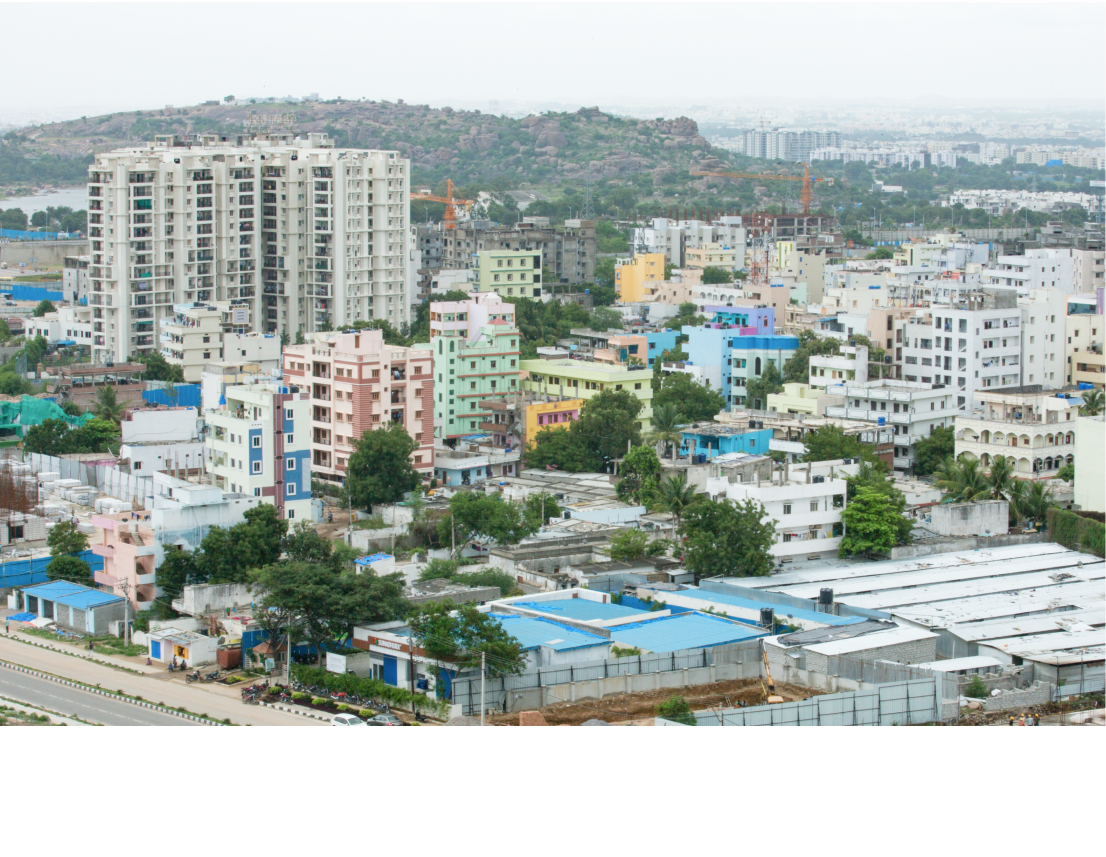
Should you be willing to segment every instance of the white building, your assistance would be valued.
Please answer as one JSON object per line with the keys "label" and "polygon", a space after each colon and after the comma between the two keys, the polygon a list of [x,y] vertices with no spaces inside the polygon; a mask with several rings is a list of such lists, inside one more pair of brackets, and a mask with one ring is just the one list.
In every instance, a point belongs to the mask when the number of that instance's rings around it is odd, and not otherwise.
{"label": "white building", "polygon": [[78,256],[66,256],[63,261],[63,291],[67,300],[75,304],[79,303],[82,299],[87,299],[89,292],[89,267],[91,259],[91,255],[80,255]]}
{"label": "white building", "polygon": [[1059,389],[1065,385],[1065,316],[1067,295],[1056,289],[1032,289],[1028,295],[1018,297],[1018,304],[1022,317],[1021,384],[1043,384],[1046,388]]}
{"label": "white building", "polygon": [[206,471],[208,458],[207,449],[201,437],[197,409],[190,407],[136,409],[127,412],[121,424],[120,461],[129,463],[131,472],[138,475],[149,475],[156,472],[169,472],[182,476],[198,476]]}
{"label": "white building", "polygon": [[980,460],[983,467],[988,467],[999,454],[1012,460],[1018,477],[1033,480],[1052,477],[1064,464],[1073,463],[1076,450],[1076,426],[1081,400],[1050,392],[1039,385],[1027,385],[1022,387],[977,392],[977,405],[981,406],[981,412],[958,416],[956,420],[955,456]]}
{"label": "white building", "polygon": [[225,491],[257,497],[277,507],[283,517],[290,521],[312,520],[311,483],[311,405],[308,392],[290,394],[289,388],[273,384],[256,384],[248,386],[230,387],[225,392],[226,406],[207,415],[207,422],[213,429],[207,441],[211,454],[214,485]]}
{"label": "white building", "polygon": [[1021,290],[1036,289],[1057,289],[1069,295],[1077,292],[1074,270],[1074,261],[1070,252],[1066,249],[1038,248],[1028,250],[1022,256],[998,256],[996,266],[983,269],[983,279],[991,284],[1017,288]]}
{"label": "white building", "polygon": [[54,312],[46,314],[39,318],[29,317],[24,322],[26,335],[30,338],[40,335],[50,344],[91,347],[93,334],[91,319],[91,311],[88,307],[79,305],[62,305]]}
{"label": "white building", "polygon": [[360,320],[383,319],[397,327],[409,319],[409,163],[395,152],[335,149],[325,134],[314,133],[303,139],[281,134],[233,138],[204,135],[186,144],[176,137],[159,137],[155,143],[98,154],[89,169],[90,305],[94,313],[93,361],[102,363],[156,350],[159,321],[174,314],[174,304],[241,300],[248,326],[269,333],[312,331]]}
{"label": "white building", "polygon": [[954,406],[967,410],[972,407],[975,390],[1022,384],[1022,365],[1021,308],[1017,306],[1015,291],[985,290],[968,296],[965,301],[952,305],[934,305],[918,314],[915,320],[903,326],[903,380],[923,384],[941,384],[955,392]]}
{"label": "white building", "polygon": [[774,521],[777,539],[770,551],[776,559],[836,556],[844,534],[841,514],[846,505],[847,476],[856,474],[860,464],[846,464],[838,460],[801,464],[792,464],[775,472],[771,480],[741,481],[742,475],[735,469],[731,474],[725,464],[721,465],[721,475],[707,478],[707,493],[714,499],[729,499],[739,502],[751,500],[764,506],[767,518]]}
{"label": "white building", "polygon": [[1103,415],[1091,417],[1079,417],[1076,422],[1076,431],[1074,503],[1079,509],[1106,513],[1106,481],[1101,477],[1106,470],[1106,426]]}
{"label": "white building", "polygon": [[[669,265],[681,268],[687,264],[687,249],[703,249],[710,245],[718,245],[726,251],[717,255],[725,255],[725,267],[735,270],[743,269],[746,250],[746,231],[739,216],[721,216],[716,221],[710,222],[695,220],[675,220],[667,218],[653,218],[650,226],[632,229],[631,248],[637,254],[654,253],[664,254]],[[720,264],[716,261],[706,263],[715,266]]]}
{"label": "white building", "polygon": [[905,471],[913,465],[915,444],[920,440],[931,435],[937,427],[952,426],[959,411],[955,400],[957,392],[949,387],[908,381],[873,380],[863,383],[855,382],[826,388],[828,394],[845,396],[845,405],[826,407],[826,417],[867,421],[877,426],[890,425],[893,430],[894,456],[894,471]]}
{"label": "white building", "polygon": [[824,394],[827,385],[857,382],[865,383],[868,379],[868,350],[866,346],[842,346],[840,355],[830,356],[811,356],[809,362],[809,386]]}

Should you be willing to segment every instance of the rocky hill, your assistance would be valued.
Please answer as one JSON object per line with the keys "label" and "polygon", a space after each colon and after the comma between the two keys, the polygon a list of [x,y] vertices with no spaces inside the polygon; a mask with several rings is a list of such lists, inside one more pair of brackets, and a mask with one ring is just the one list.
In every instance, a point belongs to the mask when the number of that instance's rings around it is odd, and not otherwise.
{"label": "rocky hill", "polygon": [[339,146],[399,149],[413,161],[415,182],[433,185],[448,177],[458,184],[485,184],[499,178],[498,185],[548,187],[585,181],[590,169],[592,181],[617,184],[648,173],[658,183],[684,182],[690,168],[728,168],[727,153],[713,148],[699,133],[696,122],[687,118],[644,120],[618,118],[592,108],[511,119],[487,114],[403,103],[335,100],[326,102],[266,103],[209,102],[199,106],[119,113],[36,126],[8,134],[3,143],[18,148],[24,157],[84,161],[95,152],[150,140],[157,134],[241,133],[250,114],[288,113],[294,117],[296,132],[327,132]]}

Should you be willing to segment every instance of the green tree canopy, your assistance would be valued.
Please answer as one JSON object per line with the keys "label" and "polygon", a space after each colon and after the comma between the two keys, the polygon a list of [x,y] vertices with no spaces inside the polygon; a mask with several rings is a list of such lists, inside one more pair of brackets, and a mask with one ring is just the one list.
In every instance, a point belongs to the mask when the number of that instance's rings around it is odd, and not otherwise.
{"label": "green tree canopy", "polygon": [[131,362],[146,364],[143,376],[146,380],[176,383],[184,383],[183,366],[171,364],[160,354],[155,351],[148,354],[137,354],[130,357]]}
{"label": "green tree canopy", "polygon": [[611,560],[626,561],[636,560],[663,552],[665,548],[663,542],[651,541],[648,533],[644,531],[635,529],[621,529],[611,538],[610,551]]}
{"label": "green tree canopy", "polygon": [[89,545],[87,536],[83,533],[69,520],[59,522],[53,526],[47,536],[47,541],[51,555],[55,557],[63,555],[75,555],[87,550]]}
{"label": "green tree canopy", "polygon": [[675,695],[663,701],[655,706],[655,715],[669,721],[689,726],[697,726],[697,721],[688,702],[683,696]]}
{"label": "green tree canopy", "polygon": [[881,461],[869,462],[863,461],[860,465],[856,476],[846,477],[847,487],[847,502],[851,503],[855,498],[859,490],[863,488],[885,495],[896,514],[895,520],[897,545],[910,544],[914,521],[904,516],[906,504],[905,494],[894,486],[894,482],[888,477],[885,464]]}
{"label": "green tree canopy", "polygon": [[712,266],[708,266],[703,269],[701,281],[703,285],[726,284],[733,282],[733,272],[724,268]]}
{"label": "green tree canopy", "polygon": [[769,360],[764,367],[760,376],[748,380],[745,392],[745,405],[753,409],[766,410],[768,406],[768,395],[784,392],[783,378],[773,362]]}
{"label": "green tree canopy", "polygon": [[717,576],[763,576],[772,573],[773,559],[769,549],[776,543],[775,521],[768,518],[763,506],[750,500],[740,503],[729,500],[717,501],[707,499],[694,504],[685,511],[680,531],[685,535],[685,563],[699,578]]}
{"label": "green tree canopy", "polygon": [[580,417],[565,429],[546,430],[540,431],[526,453],[527,467],[541,467],[550,465],[569,472],[600,472],[611,462],[623,456],[629,445],[640,445],[641,433],[636,421],[642,407],[642,402],[627,390],[617,391],[603,390],[585,402],[581,410]]}
{"label": "green tree canopy", "polygon": [[90,565],[82,559],[68,554],[62,554],[53,557],[46,568],[47,579],[51,581],[63,580],[88,586],[93,586],[92,571]]}
{"label": "green tree canopy", "polygon": [[724,395],[720,392],[698,383],[685,372],[672,372],[663,376],[653,398],[653,409],[668,406],[676,408],[679,424],[713,420],[717,414],[726,409],[727,404]]}
{"label": "green tree canopy", "polygon": [[889,260],[894,258],[894,253],[890,248],[884,247],[879,247],[872,252],[867,254],[865,257],[866,260]]}
{"label": "green tree canopy", "polygon": [[936,427],[930,436],[919,440],[915,445],[915,456],[914,471],[915,475],[924,476],[934,473],[944,460],[953,456],[955,443],[955,433],[953,427]]}
{"label": "green tree canopy", "polygon": [[602,306],[594,309],[591,313],[589,319],[589,327],[594,330],[602,332],[612,329],[623,329],[623,321],[622,314],[616,310],[606,306]]}
{"label": "green tree canopy", "polygon": [[866,460],[872,460],[874,456],[869,447],[861,443],[855,435],[848,435],[836,424],[828,423],[809,433],[803,438],[806,451],[803,462],[829,461],[846,458],[862,458]]}
{"label": "green tree canopy", "polygon": [[889,553],[898,543],[899,528],[897,522],[901,515],[887,495],[866,486],[857,488],[855,497],[842,512],[842,520],[845,526],[845,534],[839,549],[839,556],[844,557],[855,555],[870,556]]}
{"label": "green tree canopy", "polygon": [[823,337],[811,330],[803,330],[798,335],[799,347],[784,364],[783,371],[783,382],[809,383],[809,362],[811,356],[833,356],[839,354],[841,345],[840,341],[830,337]]}
{"label": "green tree canopy", "polygon": [[972,502],[986,498],[991,491],[986,476],[980,469],[980,462],[976,459],[963,459],[957,460],[949,457],[938,466],[934,472],[934,485],[944,493],[945,497],[953,502]]}
{"label": "green tree canopy", "polygon": [[661,465],[653,446],[642,445],[633,448],[623,457],[618,470],[619,480],[617,486],[618,497],[623,501],[648,506],[656,504]]}
{"label": "green tree canopy", "polygon": [[115,385],[105,384],[98,389],[95,401],[91,409],[97,418],[120,424],[125,411],[124,405],[118,401]]}
{"label": "green tree canopy", "polygon": [[459,550],[473,540],[489,541],[498,544],[515,544],[536,530],[534,519],[526,516],[521,504],[506,500],[499,494],[489,495],[471,491],[456,493],[450,500],[450,515],[441,519],[438,529],[438,538],[443,545],[450,545],[454,539]]}
{"label": "green tree canopy", "polygon": [[33,317],[39,318],[48,313],[56,312],[56,307],[49,299],[44,299],[33,309]]}
{"label": "green tree canopy", "polygon": [[482,653],[485,657],[486,673],[495,676],[518,674],[525,668],[526,660],[519,644],[491,614],[481,613],[472,603],[456,607],[451,603],[429,603],[417,608],[406,620],[418,645],[436,662],[440,670],[458,670],[480,668]]}
{"label": "green tree canopy", "polygon": [[355,450],[348,460],[347,483],[352,503],[360,509],[382,504],[392,504],[402,501],[407,493],[413,491],[419,486],[420,478],[412,466],[411,455],[419,447],[400,422],[391,422],[388,427],[364,432],[355,442]]}

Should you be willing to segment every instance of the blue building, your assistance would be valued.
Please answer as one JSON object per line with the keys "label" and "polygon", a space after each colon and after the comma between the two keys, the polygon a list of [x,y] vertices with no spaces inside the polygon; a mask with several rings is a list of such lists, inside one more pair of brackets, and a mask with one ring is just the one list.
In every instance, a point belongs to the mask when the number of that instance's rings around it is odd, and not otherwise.
{"label": "blue building", "polygon": [[648,356],[647,365],[652,367],[657,359],[667,351],[676,349],[680,333],[674,330],[662,330],[645,333],[648,344],[647,352]]}
{"label": "blue building", "polygon": [[707,648],[767,636],[767,632],[763,629],[740,624],[726,619],[695,612],[688,612],[609,627],[611,639],[621,647],[637,647],[644,653],[664,653],[688,649]]}
{"label": "blue building", "polygon": [[586,632],[545,618],[491,613],[490,617],[500,623],[503,628],[517,640],[528,661],[530,667],[550,667],[608,659],[610,652],[611,640],[603,636]]}
{"label": "blue building", "polygon": [[737,452],[741,453],[767,455],[773,432],[770,428],[744,432],[732,428],[713,424],[701,424],[700,426],[682,430],[681,434],[683,439],[680,454],[698,455],[702,461],[707,461],[720,455]]}
{"label": "blue building", "polygon": [[[732,393],[727,400],[733,405],[745,405],[745,389],[749,380],[760,377],[769,363],[774,364],[782,377],[784,365],[799,347],[799,338],[792,336],[756,336],[735,337],[729,352]],[[767,409],[767,402],[750,403],[751,408]]]}

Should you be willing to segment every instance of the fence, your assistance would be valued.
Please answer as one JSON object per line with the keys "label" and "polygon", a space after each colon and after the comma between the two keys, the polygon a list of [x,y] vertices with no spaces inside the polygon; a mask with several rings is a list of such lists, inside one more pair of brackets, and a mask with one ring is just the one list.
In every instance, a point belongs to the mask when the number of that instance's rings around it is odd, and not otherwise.
{"label": "fence", "polygon": [[0,229],[0,237],[10,239],[21,241],[45,241],[68,240],[78,237],[79,233],[64,233],[42,232],[20,230],[4,229]]}
{"label": "fence", "polygon": [[[626,676],[671,673],[686,670],[706,669],[715,666],[760,662],[760,641],[749,641],[706,649],[696,649],[673,652],[632,656],[551,668],[533,668],[513,676],[488,677],[485,681],[484,695],[486,708],[504,710],[515,695],[546,688],[583,682],[594,682]],[[462,706],[465,714],[479,713],[481,694],[480,674],[461,674],[452,680],[453,703]]]}
{"label": "fence", "polygon": [[[697,726],[762,726],[791,725],[830,726],[898,725],[933,723],[941,720],[941,707],[936,676],[884,684],[877,687],[848,692],[813,697],[802,701],[744,708],[699,711],[694,713]],[[658,720],[658,725],[671,725],[666,721]]]}
{"label": "fence", "polygon": [[[52,559],[51,555],[33,558],[12,560],[0,563],[0,590],[26,586],[47,581],[45,569]],[[87,562],[93,571],[103,571],[103,558],[94,554],[89,549],[76,555]]]}
{"label": "fence", "polygon": [[1066,682],[1055,689],[1054,697],[1058,700],[1093,693],[1103,693],[1106,689],[1106,677],[1099,676],[1085,678],[1080,681]]}
{"label": "fence", "polygon": [[[164,382],[148,381],[147,385],[148,389],[142,393],[144,400],[154,404],[172,407],[190,407],[201,408],[201,389],[199,384],[172,384]],[[175,395],[170,394],[167,390],[171,387],[175,387]]]}

